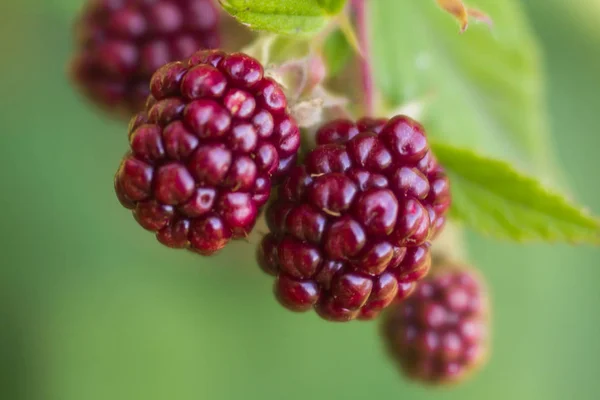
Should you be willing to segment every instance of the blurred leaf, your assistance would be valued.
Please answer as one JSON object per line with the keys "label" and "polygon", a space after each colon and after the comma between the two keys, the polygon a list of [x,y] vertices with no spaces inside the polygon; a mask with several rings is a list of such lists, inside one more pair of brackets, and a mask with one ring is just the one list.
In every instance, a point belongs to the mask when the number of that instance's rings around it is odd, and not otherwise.
{"label": "blurred leaf", "polygon": [[478,231],[499,238],[527,241],[534,240],[577,242],[600,243],[600,225],[598,221],[557,194],[549,191],[532,178],[522,175],[505,162],[482,157],[471,151],[438,143],[433,145],[434,152],[447,171],[452,183],[453,204],[451,210],[452,216]]}
{"label": "blurred leaf", "polygon": [[470,0],[476,6],[489,12],[494,20],[495,30],[472,28],[463,35],[458,35],[451,20],[431,1],[376,0],[371,2],[372,47],[376,84],[392,107],[423,97],[432,97],[432,102],[423,121],[432,137],[463,147],[474,149],[495,157],[517,163],[520,168],[546,174],[546,180],[555,180],[555,173],[543,102],[542,80],[537,46],[517,0]]}
{"label": "blurred leaf", "polygon": [[358,53],[362,56],[364,54],[360,44],[359,39],[355,30],[353,24],[351,20],[347,14],[342,14],[338,19],[338,25],[340,30],[344,34],[349,45]]}
{"label": "blurred leaf", "polygon": [[342,11],[344,7],[347,2],[347,0],[317,0],[319,4],[328,14],[333,15],[338,13]]}
{"label": "blurred leaf", "polygon": [[585,32],[584,40],[597,39],[600,35],[600,24],[597,23],[600,19],[600,0],[581,0],[559,1],[544,1],[542,5],[540,0],[532,0],[523,4],[531,11],[543,16],[541,19],[549,17],[556,18],[560,24],[562,28],[566,28],[570,31],[579,32]]}
{"label": "blurred leaf", "polygon": [[338,29],[328,36],[325,42],[323,51],[329,75],[336,75],[340,73],[350,59],[353,53],[352,47],[349,43],[344,33]]}
{"label": "blurred leaf", "polygon": [[328,12],[321,6],[322,1],[316,0],[219,0],[224,9],[242,23],[252,29],[272,32],[282,34],[308,34],[316,32],[323,28],[327,22],[329,18]]}

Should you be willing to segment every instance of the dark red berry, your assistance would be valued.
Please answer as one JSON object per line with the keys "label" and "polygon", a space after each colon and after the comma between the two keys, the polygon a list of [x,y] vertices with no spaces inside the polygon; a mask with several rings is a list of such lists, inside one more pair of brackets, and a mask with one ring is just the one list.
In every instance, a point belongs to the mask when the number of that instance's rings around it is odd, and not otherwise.
{"label": "dark red berry", "polygon": [[[448,178],[444,170],[428,147],[424,129],[419,123],[405,116],[397,116],[388,121],[387,119],[362,118],[355,123],[349,120],[343,119],[334,120],[321,127],[317,132],[316,139],[318,145],[333,144],[343,144],[360,134],[364,136],[363,140],[357,142],[352,151],[363,156],[360,163],[373,162],[375,167],[380,169],[388,165],[388,151],[392,153],[393,163],[391,170],[386,175],[389,182],[385,182],[385,187],[390,186],[392,190],[406,197],[418,199],[426,209],[430,217],[431,233],[432,239],[440,232],[446,222],[446,214],[451,204],[450,187]],[[369,184],[374,185],[374,178],[381,182],[385,177],[378,175],[372,177],[363,170],[357,170],[355,180],[360,180],[361,184]],[[385,151],[380,145],[376,149],[371,147],[373,142],[365,132],[370,132],[377,135],[385,145]],[[369,158],[363,158],[368,154]]]}
{"label": "dark red berry", "polygon": [[[169,62],[186,58],[199,49],[219,47],[219,13],[214,0],[161,0],[151,1],[129,0],[108,1],[104,0],[88,0],[75,25],[76,37],[76,52],[70,64],[71,77],[78,87],[87,97],[106,110],[126,115],[139,111],[143,108],[149,92],[150,77],[158,68]],[[179,94],[179,80],[185,71],[182,67],[170,70],[165,82],[154,82],[154,85],[160,85],[163,93]],[[195,74],[209,74],[203,82],[210,82],[209,88],[214,96],[224,89],[227,80],[204,67]],[[188,88],[196,93],[207,89],[200,86]],[[195,94],[183,92],[184,96]]]}
{"label": "dark red berry", "polygon": [[406,300],[389,308],[382,325],[382,332],[388,350],[405,374],[411,378],[429,384],[458,383],[481,365],[487,352],[488,306],[485,288],[480,277],[473,271],[446,265],[441,267],[419,283],[414,293]]}
{"label": "dark red berry", "polygon": [[317,145],[328,144],[343,144],[361,132],[357,126],[352,121],[342,119],[332,121],[321,127],[317,133],[316,138]]}
{"label": "dark red berry", "polygon": [[[266,217],[270,231],[259,248],[258,258],[262,268],[270,274],[285,278],[285,286],[280,282],[275,285],[276,296],[284,306],[295,311],[305,311],[313,307],[325,319],[336,321],[355,319],[373,319],[395,300],[405,299],[415,289],[415,282],[426,275],[431,265],[430,242],[439,215],[443,217],[450,203],[447,179],[431,155],[422,127],[406,117],[396,117],[389,120],[363,119],[355,123],[345,120],[337,120],[323,126],[317,134],[318,146],[306,155],[304,164],[294,168],[279,187],[278,198],[267,208]],[[310,288],[310,296],[297,294],[304,288]]]}
{"label": "dark red berry", "polygon": [[[273,179],[288,174],[293,165],[300,142],[298,126],[285,109],[276,109],[274,101],[267,105],[264,100],[265,88],[281,97],[283,93],[275,81],[263,77],[262,66],[251,57],[238,53],[232,55],[216,50],[202,50],[187,60],[165,64],[151,78],[151,91],[146,110],[133,117],[129,126],[130,151],[125,157],[115,177],[115,189],[119,200],[126,208],[134,210],[135,219],[145,228],[154,232],[161,243],[174,248],[188,248],[203,254],[212,254],[225,246],[230,239],[246,238],[254,225],[259,211],[269,198]],[[294,219],[313,223],[302,232],[308,238],[318,242],[323,234],[325,221],[312,214],[296,212]],[[289,253],[290,265],[308,263],[290,271],[291,276],[312,275],[310,260],[315,254],[306,249],[299,253]]]}

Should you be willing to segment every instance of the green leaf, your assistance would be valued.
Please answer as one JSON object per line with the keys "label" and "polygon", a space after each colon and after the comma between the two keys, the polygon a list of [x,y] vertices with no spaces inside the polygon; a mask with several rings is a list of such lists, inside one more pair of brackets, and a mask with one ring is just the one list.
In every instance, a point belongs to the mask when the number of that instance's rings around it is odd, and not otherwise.
{"label": "green leaf", "polygon": [[474,24],[462,35],[457,32],[455,21],[439,8],[435,1],[374,0],[369,2],[371,19],[372,56],[375,72],[376,84],[387,101],[392,107],[421,98],[432,98],[423,121],[430,136],[448,143],[477,150],[491,156],[516,163],[520,168],[540,176],[549,181],[557,180],[543,97],[542,77],[538,49],[518,0],[469,0],[468,4],[487,13],[494,21],[493,30],[484,24]]}
{"label": "green leaf", "polygon": [[242,23],[252,29],[290,35],[305,35],[317,32],[322,29],[330,18],[328,11],[324,9],[320,0],[219,0],[225,10]]}
{"label": "green leaf", "polygon": [[347,2],[347,0],[318,0],[319,5],[321,6],[323,10],[325,10],[328,14],[333,15],[340,13],[343,9],[345,5]]}
{"label": "green leaf", "polygon": [[477,231],[499,238],[523,241],[555,241],[600,243],[600,225],[599,221],[557,194],[546,189],[535,179],[521,174],[504,161],[485,158],[470,150],[458,148],[445,144],[433,143],[432,148],[441,164],[445,167],[451,182],[453,201],[451,216]]}
{"label": "green leaf", "polygon": [[325,42],[323,50],[326,64],[328,68],[328,73],[330,76],[334,76],[340,73],[345,67],[352,56],[354,51],[347,39],[345,34],[340,30],[338,29],[328,36]]}

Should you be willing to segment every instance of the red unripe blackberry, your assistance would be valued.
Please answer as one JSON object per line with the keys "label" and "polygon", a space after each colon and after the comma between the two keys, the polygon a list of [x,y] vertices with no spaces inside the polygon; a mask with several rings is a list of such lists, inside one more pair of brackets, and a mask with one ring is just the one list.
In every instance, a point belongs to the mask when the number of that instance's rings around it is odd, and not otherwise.
{"label": "red unripe blackberry", "polygon": [[[429,169],[432,158],[423,129],[418,123],[405,116],[398,116],[388,120],[362,120],[355,124],[348,121],[333,122],[345,128],[336,130],[329,123],[319,132],[318,141],[320,145],[305,156],[304,165],[296,166],[278,189],[278,198],[268,206],[266,216],[270,232],[259,247],[258,259],[263,270],[277,277],[274,293],[284,306],[295,311],[306,311],[314,307],[322,318],[337,321],[374,318],[396,298],[406,298],[414,288],[415,282],[428,272],[431,262],[429,241],[435,226],[430,223],[431,211]],[[450,204],[447,191],[445,201]]]}
{"label": "red unripe blackberry", "polygon": [[[432,152],[428,151],[418,163],[415,169],[405,168],[398,171],[395,179],[400,182],[404,182],[413,186],[412,195],[421,195],[423,190],[428,190],[426,197],[422,201],[430,215],[433,238],[439,233],[445,224],[446,220],[446,215],[451,203],[449,182],[443,168],[437,161]],[[316,138],[317,145],[337,143],[344,143],[360,133],[367,130],[380,134],[381,130],[386,123],[385,119],[363,118],[355,123],[349,120],[343,119],[334,120],[321,127],[317,133]],[[428,185],[425,184],[425,179],[420,175],[425,175]]]}
{"label": "red unripe blackberry", "polygon": [[187,58],[200,49],[219,47],[218,19],[219,15],[213,0],[89,0],[75,24],[76,33],[75,54],[71,62],[70,70],[72,79],[87,97],[106,110],[128,115],[142,110],[149,91],[149,82],[152,75],[158,68],[169,62]]}
{"label": "red unripe blackberry", "polygon": [[420,282],[412,295],[406,300],[389,308],[385,315],[382,326],[383,337],[389,352],[407,376],[418,381],[430,384],[457,383],[476,370],[486,358],[488,347],[488,301],[486,291],[481,277],[473,271],[460,269],[453,266],[445,266],[434,270],[430,276]]}
{"label": "red unripe blackberry", "polygon": [[156,233],[158,240],[169,247],[186,248],[208,255],[220,250],[229,240],[246,237],[254,225],[259,210],[268,200],[273,180],[285,174],[295,163],[300,141],[299,127],[288,113],[285,94],[276,82],[263,76],[263,66],[256,60],[242,53],[229,54],[216,50],[204,50],[196,53],[186,61],[170,63],[162,67],[153,75],[150,85],[152,93],[148,100],[146,109],[131,120],[129,129],[130,151],[124,158],[115,178],[116,193],[123,206],[133,210],[136,220],[145,228]]}

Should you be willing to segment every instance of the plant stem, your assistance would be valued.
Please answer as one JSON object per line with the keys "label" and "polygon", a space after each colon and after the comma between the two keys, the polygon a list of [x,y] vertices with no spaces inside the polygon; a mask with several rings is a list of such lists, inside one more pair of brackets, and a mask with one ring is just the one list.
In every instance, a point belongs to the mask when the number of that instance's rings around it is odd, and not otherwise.
{"label": "plant stem", "polygon": [[374,90],[370,51],[368,16],[368,8],[365,4],[367,0],[352,0],[352,7],[356,16],[357,33],[359,43],[362,53],[359,62],[360,71],[364,100],[365,116],[373,116],[374,108]]}

